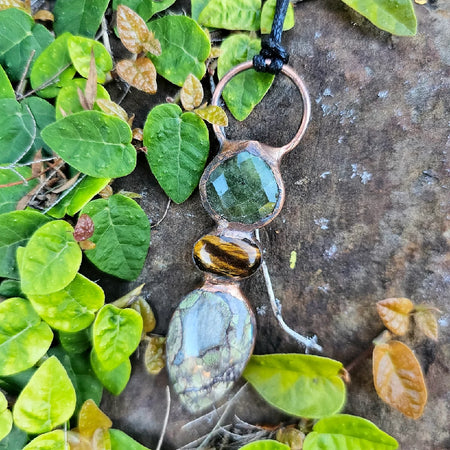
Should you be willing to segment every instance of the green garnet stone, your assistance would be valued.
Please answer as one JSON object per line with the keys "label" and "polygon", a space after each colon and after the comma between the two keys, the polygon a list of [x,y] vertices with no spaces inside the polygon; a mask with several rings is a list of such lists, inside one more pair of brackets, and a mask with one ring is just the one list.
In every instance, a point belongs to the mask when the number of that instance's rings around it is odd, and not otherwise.
{"label": "green garnet stone", "polygon": [[212,171],[206,183],[207,200],[212,209],[218,214],[229,222],[237,222],[245,224],[250,224],[262,220],[273,212],[279,196],[279,188],[271,168],[263,159],[246,151],[243,151],[224,161]]}
{"label": "green garnet stone", "polygon": [[246,301],[224,292],[211,292],[201,289],[197,289],[186,296],[175,311],[169,326],[166,344],[166,358],[170,381],[182,404],[191,412],[199,412],[216,404],[226,393],[241,375],[252,352],[255,336],[255,319]]}

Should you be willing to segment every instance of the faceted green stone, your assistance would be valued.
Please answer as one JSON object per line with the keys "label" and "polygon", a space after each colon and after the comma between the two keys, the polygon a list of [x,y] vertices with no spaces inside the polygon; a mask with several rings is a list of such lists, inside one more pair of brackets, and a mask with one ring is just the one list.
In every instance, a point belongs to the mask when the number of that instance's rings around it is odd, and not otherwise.
{"label": "faceted green stone", "polygon": [[210,407],[219,401],[241,375],[252,352],[255,336],[255,322],[253,314],[248,305],[244,300],[224,292],[213,292],[197,289],[186,296],[176,310],[170,322],[166,342],[166,358],[170,381],[182,404],[191,412],[198,412]]}
{"label": "faceted green stone", "polygon": [[271,168],[263,159],[246,151],[243,151],[224,161],[215,169],[211,173],[206,183],[206,191],[208,203],[215,212],[228,221],[249,224],[260,221],[272,213],[279,197],[279,188]]}

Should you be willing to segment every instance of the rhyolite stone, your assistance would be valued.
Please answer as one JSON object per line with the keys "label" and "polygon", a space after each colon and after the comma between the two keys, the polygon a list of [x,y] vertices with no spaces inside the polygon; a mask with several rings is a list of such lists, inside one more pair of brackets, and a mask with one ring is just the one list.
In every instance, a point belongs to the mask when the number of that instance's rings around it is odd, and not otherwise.
{"label": "rhyolite stone", "polygon": [[244,150],[219,164],[210,174],[206,182],[206,188],[207,200],[212,209],[220,216],[229,222],[236,222],[246,224],[251,224],[259,221],[270,215],[274,210],[280,193],[279,188],[272,170],[268,164],[262,158]]}
{"label": "rhyolite stone", "polygon": [[194,246],[193,257],[196,264],[201,270],[212,273],[228,277],[243,278],[250,276],[257,270],[261,262],[261,252],[257,244],[248,239],[242,239],[226,236],[206,235],[197,241]]}
{"label": "rhyolite stone", "polygon": [[186,296],[175,311],[169,325],[166,344],[167,367],[171,383],[181,402],[189,412],[198,412],[210,407],[219,401],[241,375],[252,352],[255,338],[255,318],[246,301],[225,292],[211,292],[198,288]]}

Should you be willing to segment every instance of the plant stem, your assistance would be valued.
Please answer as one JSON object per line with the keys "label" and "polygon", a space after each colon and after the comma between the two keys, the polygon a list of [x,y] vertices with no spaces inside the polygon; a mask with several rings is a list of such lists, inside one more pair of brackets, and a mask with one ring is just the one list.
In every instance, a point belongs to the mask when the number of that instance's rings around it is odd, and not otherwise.
{"label": "plant stem", "polygon": [[163,440],[167,427],[169,419],[171,402],[170,391],[169,386],[166,386],[166,399],[167,403],[166,412],[163,425],[163,428],[161,432],[161,436],[160,437],[157,445],[156,450],[160,450],[162,446]]}

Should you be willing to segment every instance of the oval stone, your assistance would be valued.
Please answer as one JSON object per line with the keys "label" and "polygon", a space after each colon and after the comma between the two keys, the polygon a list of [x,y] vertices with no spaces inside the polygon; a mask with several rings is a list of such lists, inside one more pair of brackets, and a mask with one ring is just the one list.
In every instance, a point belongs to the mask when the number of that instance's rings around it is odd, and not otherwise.
{"label": "oval stone", "polygon": [[241,375],[252,352],[255,338],[255,318],[246,301],[225,292],[211,292],[201,289],[197,289],[186,296],[177,308],[170,322],[167,336],[166,349],[167,367],[171,383],[181,402],[189,412],[197,413],[213,405],[219,401]]}
{"label": "oval stone", "polygon": [[210,174],[205,185],[208,203],[215,212],[229,222],[236,222],[246,224],[251,224],[259,221],[270,215],[274,210],[279,197],[280,191],[273,172],[269,165],[262,158],[244,150],[219,164]]}
{"label": "oval stone", "polygon": [[253,274],[259,268],[261,261],[261,253],[259,247],[248,239],[242,239],[225,236],[210,235],[206,235],[197,241],[194,247],[193,257],[196,264],[201,270],[229,277],[244,278]]}

